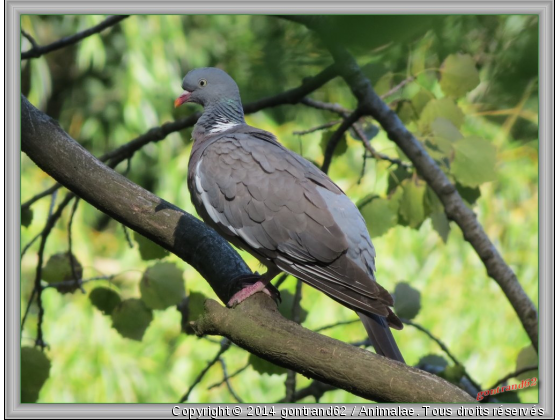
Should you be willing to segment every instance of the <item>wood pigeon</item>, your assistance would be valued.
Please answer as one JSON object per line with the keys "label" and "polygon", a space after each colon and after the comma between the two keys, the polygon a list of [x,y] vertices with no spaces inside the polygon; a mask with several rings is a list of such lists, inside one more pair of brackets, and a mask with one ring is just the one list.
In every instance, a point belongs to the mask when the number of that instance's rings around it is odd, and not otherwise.
{"label": "wood pigeon", "polygon": [[253,255],[267,268],[267,272],[235,294],[227,305],[234,306],[260,290],[271,294],[267,286],[272,279],[282,271],[291,274],[357,312],[377,353],[399,361],[405,362],[388,327],[402,330],[402,323],[389,307],[393,304],[392,296],[375,280],[375,252],[364,219],[355,205],[331,179],[313,164],[280,144],[273,134],[246,124],[238,87],[234,80],[225,72],[217,68],[200,68],[190,71],[182,81],[183,93],[175,101],[175,108],[189,101],[202,105],[205,110],[193,129],[194,142],[188,167],[188,186],[193,204],[202,219],[231,243]]}

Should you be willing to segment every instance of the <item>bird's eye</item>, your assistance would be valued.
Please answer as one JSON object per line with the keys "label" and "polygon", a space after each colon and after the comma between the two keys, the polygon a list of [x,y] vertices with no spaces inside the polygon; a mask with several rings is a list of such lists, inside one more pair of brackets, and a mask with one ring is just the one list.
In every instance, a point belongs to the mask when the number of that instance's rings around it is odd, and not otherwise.
{"label": "bird's eye", "polygon": [[202,87],[203,87],[207,85],[207,81],[205,79],[201,79],[199,82],[199,86]]}

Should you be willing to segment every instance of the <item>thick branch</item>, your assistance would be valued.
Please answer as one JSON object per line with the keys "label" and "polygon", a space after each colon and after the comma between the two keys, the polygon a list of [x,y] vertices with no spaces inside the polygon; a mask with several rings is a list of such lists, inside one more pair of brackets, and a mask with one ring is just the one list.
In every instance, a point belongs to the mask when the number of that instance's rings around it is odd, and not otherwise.
{"label": "thick branch", "polygon": [[486,267],[488,275],[497,282],[512,305],[523,325],[534,347],[538,351],[538,322],[536,308],[523,289],[514,273],[494,246],[479,223],[474,212],[467,207],[453,184],[426,151],[418,140],[406,128],[400,119],[374,91],[369,80],[363,73],[352,55],[339,43],[330,40],[327,31],[323,29],[321,18],[305,16],[291,16],[286,18],[304,24],[321,36],[334,59],[340,74],[344,79],[357,99],[361,108],[377,120],[387,133],[389,138],[394,141],[413,163],[419,173],[436,193],[444,206],[447,217],[456,222],[462,231],[465,238],[473,247]]}
{"label": "thick branch", "polygon": [[31,49],[25,52],[21,53],[21,59],[37,58],[52,51],[77,43],[83,39],[92,35],[100,32],[109,27],[114,25],[128,17],[128,15],[124,15],[120,16],[110,16],[101,23],[83,31],[70,36],[64,37],[53,43],[43,46],[37,46],[34,42],[30,40],[33,45]]}
{"label": "thick branch", "polygon": [[[22,96],[21,110],[22,150],[42,169],[78,196],[130,228],[139,232],[180,257],[200,272],[224,303],[230,298],[230,279],[251,273],[243,260],[217,233],[192,216],[145,190],[101,163],[60,128],[56,122],[35,108]],[[227,309],[212,301],[207,303],[208,313],[195,325],[199,334],[218,334],[226,336],[238,345],[274,363],[365,397],[379,401],[420,401],[461,402],[472,401],[467,394],[440,378],[309,331],[294,323],[283,318],[277,311],[273,301],[263,294],[258,294],[233,310]]]}
{"label": "thick branch", "polygon": [[205,301],[205,313],[193,326],[198,335],[215,334],[226,337],[241,347],[246,349],[262,358],[307,376],[335,386],[367,399],[382,402],[473,402],[472,398],[463,391],[443,379],[420,370],[308,330],[298,324],[283,317],[278,311],[273,301],[260,292],[233,309],[227,309],[212,300]]}
{"label": "thick branch", "polygon": [[195,268],[209,283],[222,301],[227,302],[230,296],[230,281],[237,276],[252,274],[245,263],[226,241],[196,218],[145,190],[103,164],[65,133],[55,121],[31,105],[22,94],[21,113],[22,134],[21,139],[22,150],[43,170],[78,196],[115,219],[177,255]]}

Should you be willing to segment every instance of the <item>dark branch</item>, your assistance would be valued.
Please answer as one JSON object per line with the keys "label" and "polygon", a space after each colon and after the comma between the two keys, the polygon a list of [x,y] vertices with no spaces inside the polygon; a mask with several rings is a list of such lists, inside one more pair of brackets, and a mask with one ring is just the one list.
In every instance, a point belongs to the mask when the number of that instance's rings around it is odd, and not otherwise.
{"label": "dark branch", "polygon": [[[92,35],[100,32],[109,27],[114,25],[128,17],[128,15],[122,16],[110,16],[101,23],[83,31],[70,36],[64,37],[53,43],[43,46],[39,46],[28,38],[32,44],[32,48],[25,52],[21,53],[21,59],[37,58],[43,55],[79,42],[83,39]],[[25,33],[22,30],[22,34],[27,37]]]}
{"label": "dark branch", "polygon": [[516,377],[524,373],[539,369],[537,365],[533,365],[531,366],[527,366],[510,373],[499,380],[493,385],[487,389],[493,389],[499,386],[504,383],[508,380],[512,378]]}
{"label": "dark branch", "polygon": [[[352,125],[352,129],[356,135],[362,142],[367,152],[374,158],[381,160],[385,160],[403,167],[409,168],[413,165],[409,163],[376,151],[371,144],[365,135],[359,124],[356,123]],[[315,100],[309,98],[305,98],[300,102],[304,105],[318,109],[330,111],[346,118],[350,115],[350,111],[337,104],[328,103]],[[394,89],[398,90],[411,78],[407,78],[393,89],[390,92]],[[309,132],[311,132],[324,127],[318,127]],[[300,132],[306,134],[307,132]]]}
{"label": "dark branch", "polygon": [[230,347],[232,342],[225,338],[221,341],[219,350],[216,355],[199,374],[195,379],[193,383],[189,388],[187,392],[182,396],[179,402],[182,403],[188,400],[190,394],[196,385],[200,382],[211,367],[221,359],[222,354],[226,352]]}
{"label": "dark branch", "polygon": [[336,147],[346,131],[351,128],[354,123],[359,120],[362,114],[361,110],[357,109],[350,115],[346,117],[342,123],[333,134],[329,140],[326,147],[323,164],[321,168],[327,174],[336,148]]}
{"label": "dark branch", "polygon": [[229,381],[229,378],[225,361],[220,357],[219,361],[222,367],[223,374],[224,376],[223,381],[226,385],[230,393],[238,403],[243,403],[243,401],[237,394],[233,388],[233,387]]}
{"label": "dark branch", "polygon": [[387,133],[389,138],[394,141],[413,163],[419,173],[426,181],[441,200],[448,218],[456,222],[462,231],[465,238],[473,247],[486,267],[488,275],[497,282],[512,305],[523,325],[534,347],[538,351],[538,321],[536,308],[521,286],[516,276],[489,239],[472,210],[466,206],[454,185],[426,151],[416,137],[408,131],[400,119],[374,91],[368,78],[364,75],[353,56],[341,45],[329,36],[328,28],[322,26],[322,17],[300,16],[282,16],[285,18],[300,23],[317,32],[334,58],[339,73],[344,79],[357,99],[360,107],[379,122]]}
{"label": "dark branch", "polygon": [[[454,356],[448,348],[441,340],[436,337],[428,330],[420,325],[409,320],[401,317],[401,321],[405,324],[412,326],[426,334],[431,339],[437,343],[438,345],[447,355],[455,364],[455,365],[462,366],[458,359]],[[472,384],[479,392],[481,389],[480,385],[472,379],[472,378],[465,369],[464,371],[464,375]]]}

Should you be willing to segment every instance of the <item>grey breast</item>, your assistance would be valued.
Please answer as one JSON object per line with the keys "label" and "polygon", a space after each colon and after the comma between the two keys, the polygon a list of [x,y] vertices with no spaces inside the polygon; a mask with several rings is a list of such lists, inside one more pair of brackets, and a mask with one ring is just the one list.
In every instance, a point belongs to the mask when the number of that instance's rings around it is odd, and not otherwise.
{"label": "grey breast", "polygon": [[189,186],[195,207],[203,219],[234,244],[252,253],[266,265],[274,264],[279,268],[298,277],[334,298],[355,308],[388,316],[386,305],[392,304],[392,297],[374,281],[375,252],[362,216],[350,199],[322,172],[307,160],[283,147],[270,133],[245,125],[225,132],[199,144],[189,164]]}

